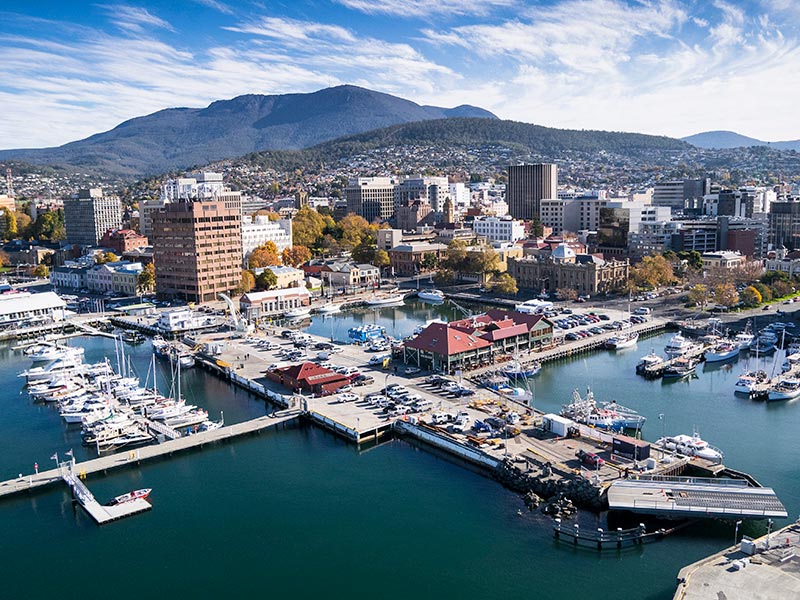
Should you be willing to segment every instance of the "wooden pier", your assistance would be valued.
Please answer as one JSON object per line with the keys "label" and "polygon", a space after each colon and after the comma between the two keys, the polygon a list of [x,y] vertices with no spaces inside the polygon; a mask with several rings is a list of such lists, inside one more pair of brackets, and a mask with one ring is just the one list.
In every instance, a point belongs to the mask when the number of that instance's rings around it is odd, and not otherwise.
{"label": "wooden pier", "polygon": [[[299,418],[300,411],[281,411],[275,416],[265,416],[213,430],[182,437],[159,444],[147,446],[126,452],[121,452],[74,464],[73,470],[82,477],[90,474],[133,465],[138,465],[143,462],[196,448],[200,448],[206,445],[260,432],[264,430],[288,423]],[[47,471],[25,475],[20,478],[0,482],[0,498],[22,492],[51,485],[62,480],[62,471],[56,468]]]}

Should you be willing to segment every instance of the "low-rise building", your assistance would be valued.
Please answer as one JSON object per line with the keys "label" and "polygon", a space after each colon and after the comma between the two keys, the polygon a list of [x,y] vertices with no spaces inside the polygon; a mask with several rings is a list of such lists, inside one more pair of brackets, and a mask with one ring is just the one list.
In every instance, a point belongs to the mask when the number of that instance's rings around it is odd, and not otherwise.
{"label": "low-rise building", "polygon": [[57,288],[64,288],[77,290],[87,288],[87,274],[89,267],[79,266],[59,266],[53,268],[50,274],[50,281],[53,286]]}
{"label": "low-rise building", "polygon": [[526,237],[524,223],[515,219],[509,215],[503,217],[483,216],[475,218],[473,222],[473,229],[476,235],[485,237],[492,242],[499,242],[514,243]]}
{"label": "low-rise building", "polygon": [[130,229],[111,229],[106,231],[99,243],[100,246],[111,249],[119,256],[136,249],[149,246],[149,241],[147,237],[136,232]]}
{"label": "low-rise building", "polygon": [[[276,288],[280,289],[303,286],[305,281],[305,271],[289,266],[269,266],[265,268],[271,271],[277,278]],[[261,270],[256,270],[257,274]]]}
{"label": "low-rise building", "polygon": [[391,267],[395,275],[400,276],[412,276],[415,274],[435,270],[435,267],[426,266],[431,263],[424,262],[426,254],[435,256],[435,264],[438,264],[447,251],[447,246],[443,244],[433,243],[416,243],[414,244],[402,244],[393,248],[388,252],[390,260]]}
{"label": "low-rise building", "polygon": [[340,388],[350,383],[349,379],[345,376],[312,362],[305,362],[266,372],[267,377],[279,383],[294,393],[307,392],[319,396],[323,396],[333,394]]}
{"label": "low-rise building", "polygon": [[376,287],[380,282],[380,269],[371,264],[358,264],[343,262],[337,262],[322,266],[319,273],[324,286],[331,288],[361,288]]}
{"label": "low-rise building", "polygon": [[703,269],[723,268],[728,269],[733,269],[742,266],[746,263],[746,257],[737,252],[727,251],[719,251],[717,252],[705,253],[701,255]]}
{"label": "low-rise building", "polygon": [[143,270],[143,265],[139,263],[124,264],[115,269],[112,275],[112,288],[115,293],[131,296],[137,294],[139,290],[138,279]]}
{"label": "low-rise building", "polygon": [[28,292],[8,292],[0,295],[0,326],[12,326],[59,321],[65,318],[64,311],[67,304],[54,292],[44,292],[32,294]]}
{"label": "low-rise building", "polygon": [[215,324],[215,319],[208,315],[201,313],[197,313],[189,308],[178,308],[160,313],[159,318],[156,324],[157,328],[167,333],[174,333],[199,329],[211,326]]}
{"label": "low-rise building", "polygon": [[240,298],[240,311],[244,317],[251,321],[256,321],[264,317],[272,316],[286,312],[294,309],[311,305],[311,293],[304,287],[291,288],[247,293]]}

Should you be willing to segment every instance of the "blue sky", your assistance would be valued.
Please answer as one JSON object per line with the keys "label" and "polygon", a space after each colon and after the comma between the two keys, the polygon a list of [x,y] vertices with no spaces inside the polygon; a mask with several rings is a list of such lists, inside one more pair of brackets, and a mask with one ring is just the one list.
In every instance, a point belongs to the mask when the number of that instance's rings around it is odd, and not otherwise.
{"label": "blue sky", "polygon": [[800,0],[541,0],[193,0],[110,2],[4,0],[0,7],[0,148],[58,145],[108,129],[129,118],[172,106],[199,106],[241,94],[305,92],[348,82],[425,103],[446,106],[469,104],[485,107],[501,117],[556,127],[617,130],[681,136],[712,129],[728,129],[770,141],[800,138],[800,123],[795,107],[800,96]]}

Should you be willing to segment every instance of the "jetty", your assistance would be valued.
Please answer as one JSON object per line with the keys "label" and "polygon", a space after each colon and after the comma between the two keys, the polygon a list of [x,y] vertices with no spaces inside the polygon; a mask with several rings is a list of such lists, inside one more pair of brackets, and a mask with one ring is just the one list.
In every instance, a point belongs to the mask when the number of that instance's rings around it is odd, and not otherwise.
{"label": "jetty", "polygon": [[99,525],[114,521],[152,509],[151,505],[145,498],[137,498],[115,505],[101,505],[79,478],[74,475],[72,463],[62,463],[59,467],[62,471],[62,478],[70,488],[75,499],[95,521]]}
{"label": "jetty", "polygon": [[642,366],[637,372],[648,379],[655,379],[661,377],[668,368],[672,366],[678,361],[688,360],[692,361],[703,362],[704,355],[708,348],[704,345],[696,345],[691,348],[679,356]]}

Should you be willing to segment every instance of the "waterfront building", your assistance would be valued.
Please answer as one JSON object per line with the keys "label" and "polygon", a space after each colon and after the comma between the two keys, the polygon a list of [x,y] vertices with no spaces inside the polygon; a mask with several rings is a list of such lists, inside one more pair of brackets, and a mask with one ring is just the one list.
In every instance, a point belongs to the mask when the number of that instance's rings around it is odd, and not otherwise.
{"label": "waterfront building", "polygon": [[174,333],[199,329],[213,324],[215,320],[207,315],[195,312],[189,308],[180,308],[161,312],[155,326],[160,330],[166,333]]}
{"label": "waterfront building", "polygon": [[44,323],[64,320],[65,316],[64,311],[67,304],[54,292],[44,292],[32,294],[28,292],[12,292],[0,294],[0,326],[21,325],[37,322]]}
{"label": "waterfront building", "polygon": [[746,262],[746,257],[737,252],[727,251],[716,251],[718,252],[705,253],[701,255],[703,269],[712,269],[716,268],[733,269],[743,266]]}
{"label": "waterfront building", "polygon": [[89,268],[86,275],[87,287],[90,291],[100,293],[113,292],[113,275],[116,267],[120,263],[106,263],[104,264],[99,264]]}
{"label": "waterfront building", "polygon": [[290,288],[246,293],[240,299],[240,311],[248,320],[256,321],[263,317],[278,315],[296,308],[311,306],[311,293],[304,287]]}
{"label": "waterfront building", "polygon": [[361,216],[370,222],[376,221],[384,221],[392,217],[395,207],[394,191],[395,187],[393,179],[386,177],[360,177],[351,180],[345,189],[346,211]]}
{"label": "waterfront building", "polygon": [[403,359],[405,363],[432,370],[440,370],[446,373],[452,373],[456,370],[490,363],[499,356],[522,350],[537,349],[551,345],[553,337],[553,324],[542,315],[527,314],[511,311],[492,309],[481,315],[447,323],[431,323],[418,336],[404,343]]}
{"label": "waterfront building", "polygon": [[509,208],[509,212],[513,217],[528,220],[540,218],[540,203],[542,199],[557,198],[557,165],[541,163],[535,164],[512,166],[508,166],[508,184],[506,190],[506,198]]}
{"label": "waterfront building", "polygon": [[287,248],[292,247],[292,221],[288,219],[281,219],[274,221],[265,215],[258,215],[254,217],[249,215],[243,215],[241,228],[243,257],[245,261],[251,252],[268,241],[272,241],[276,245],[279,256]]}
{"label": "waterfront building", "polygon": [[550,293],[563,288],[576,290],[580,294],[595,294],[617,291],[628,279],[629,263],[627,259],[617,260],[605,260],[589,254],[577,254],[566,244],[561,244],[552,251],[551,256],[530,256],[519,259],[509,259],[508,271],[522,289],[540,290]]}
{"label": "waterfront building", "polygon": [[130,296],[136,295],[139,291],[139,278],[144,266],[140,263],[125,263],[113,270],[112,277],[112,289],[115,293]]}
{"label": "waterfront building", "polygon": [[[275,288],[282,289],[293,287],[299,287],[303,285],[305,281],[305,271],[289,266],[279,265],[277,266],[268,266],[264,268],[271,271],[276,277],[277,282]],[[258,269],[255,272],[257,276],[263,269]]]}
{"label": "waterfront building", "polygon": [[153,230],[154,262],[156,266],[156,292],[161,297],[178,297],[190,302],[204,302],[216,300],[220,292],[229,294],[240,285],[242,266],[242,248],[240,203],[236,198],[229,200],[183,200],[165,204],[164,208],[154,215]]}
{"label": "waterfront building", "polygon": [[80,190],[74,197],[64,200],[64,217],[67,239],[71,243],[86,246],[97,245],[108,229],[120,229],[122,222],[122,206],[119,198],[104,195],[102,189],[96,188]]}
{"label": "waterfront building", "polygon": [[366,264],[358,264],[346,262],[334,262],[322,266],[319,272],[320,277],[325,287],[335,289],[344,288],[348,290],[369,288],[373,288],[378,286],[380,282],[380,269],[374,265]]}
{"label": "waterfront building", "polygon": [[524,223],[509,216],[499,217],[483,216],[481,217],[476,217],[473,222],[473,229],[476,235],[485,237],[492,242],[501,242],[514,243],[526,237]]}
{"label": "waterfront building", "polygon": [[293,392],[297,393],[304,392],[320,396],[333,394],[340,388],[350,383],[349,379],[343,375],[312,362],[305,362],[266,372],[266,376]]}
{"label": "waterfront building", "polygon": [[119,257],[135,249],[149,246],[149,242],[148,238],[130,229],[112,229],[106,231],[99,243],[101,247],[112,249]]}
{"label": "waterfront building", "polygon": [[641,202],[619,201],[608,201],[605,208],[600,209],[600,220],[597,243],[598,249],[605,256],[627,256],[629,251],[629,235],[638,231],[643,223],[665,222],[670,220],[670,208],[654,206]]}
{"label": "waterfront building", "polygon": [[398,276],[409,276],[436,269],[423,263],[426,255],[432,255],[435,259],[435,264],[438,264],[447,251],[447,245],[436,243],[411,243],[409,244],[402,244],[393,248],[388,252],[393,273]]}

